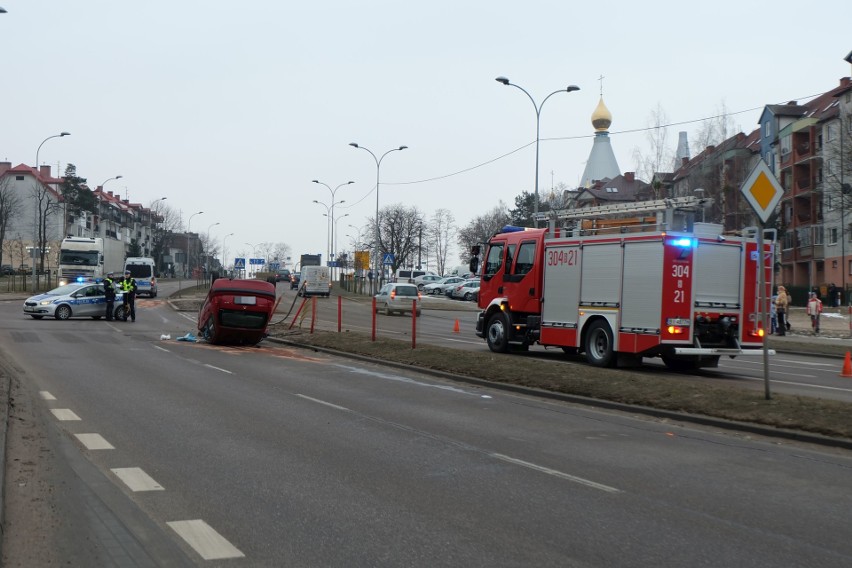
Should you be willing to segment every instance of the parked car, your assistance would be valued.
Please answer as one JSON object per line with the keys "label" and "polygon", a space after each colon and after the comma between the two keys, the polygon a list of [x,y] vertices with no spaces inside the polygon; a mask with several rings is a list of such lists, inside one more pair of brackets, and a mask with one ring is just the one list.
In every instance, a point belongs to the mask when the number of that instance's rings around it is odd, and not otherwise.
{"label": "parked car", "polygon": [[423,291],[426,284],[437,282],[444,278],[434,274],[425,274],[415,277],[413,283],[418,286],[418,290]]}
{"label": "parked car", "polygon": [[0,275],[5,276],[13,275],[16,273],[15,272],[14,268],[10,265],[6,264],[7,265],[2,265],[2,267],[0,267]]}
{"label": "parked car", "polygon": [[467,301],[477,300],[480,286],[480,281],[477,279],[469,279],[453,287],[451,297],[455,299],[461,299]]}
{"label": "parked car", "polygon": [[228,343],[232,344],[253,345],[258,343],[266,336],[268,325],[276,304],[275,284],[254,279],[235,279],[219,278],[213,282],[198,315],[198,333],[210,343],[219,344]]}
{"label": "parked car", "polygon": [[463,282],[463,278],[452,276],[448,277],[445,277],[437,281],[424,285],[423,292],[430,295],[443,295],[445,291],[454,285]]}
{"label": "parked car", "polygon": [[[41,319],[46,316],[61,320],[66,320],[73,317],[90,317],[94,319],[105,317],[106,311],[106,300],[103,285],[97,282],[87,282],[79,283],[75,282],[51,290],[47,292],[30,297],[25,300],[23,307],[23,313],[30,316],[34,319]],[[117,320],[124,319],[123,294],[117,291],[115,302],[114,318]]]}
{"label": "parked car", "polygon": [[395,312],[403,313],[412,311],[412,306],[415,306],[416,316],[421,316],[421,306],[420,308],[421,297],[420,293],[414,284],[402,283],[389,283],[382,287],[375,296],[376,304],[376,311],[383,310],[386,315],[390,315]]}

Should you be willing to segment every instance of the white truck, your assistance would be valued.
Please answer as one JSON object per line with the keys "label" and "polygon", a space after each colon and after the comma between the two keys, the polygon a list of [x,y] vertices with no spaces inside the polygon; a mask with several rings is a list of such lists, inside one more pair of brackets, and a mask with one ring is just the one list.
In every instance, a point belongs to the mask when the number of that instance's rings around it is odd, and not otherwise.
{"label": "white truck", "polygon": [[330,294],[331,283],[329,273],[329,268],[324,266],[303,266],[301,270],[298,294],[305,297],[312,296],[321,296],[328,297]]}
{"label": "white truck", "polygon": [[60,286],[75,281],[85,281],[101,279],[110,271],[118,275],[124,271],[125,244],[119,240],[107,238],[67,237],[61,242],[58,270],[58,279]]}

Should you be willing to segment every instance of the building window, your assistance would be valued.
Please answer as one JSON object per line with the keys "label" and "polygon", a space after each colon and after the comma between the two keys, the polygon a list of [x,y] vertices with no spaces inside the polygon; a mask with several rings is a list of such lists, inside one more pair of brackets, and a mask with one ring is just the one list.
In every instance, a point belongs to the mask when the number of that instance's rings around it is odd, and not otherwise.
{"label": "building window", "polygon": [[[826,175],[830,176],[834,175],[833,159],[827,159],[825,163]],[[819,180],[822,181],[822,179]]]}
{"label": "building window", "polygon": [[834,228],[829,228],[828,233],[828,243],[826,244],[833,245],[837,244],[838,230],[839,229],[832,227]]}
{"label": "building window", "polygon": [[795,245],[795,241],[794,237],[796,235],[791,231],[789,231],[784,234],[784,238],[783,249],[792,249]]}
{"label": "building window", "polygon": [[792,145],[792,138],[789,134],[788,136],[784,136],[781,140],[781,155],[783,156],[790,153]]}
{"label": "building window", "polygon": [[796,234],[798,242],[798,247],[806,247],[811,246],[811,227],[806,227],[797,229]]}
{"label": "building window", "polygon": [[772,122],[768,121],[764,123],[764,137],[766,138],[770,138],[771,132],[771,123]]}
{"label": "building window", "polygon": [[834,124],[828,124],[826,127],[826,141],[829,142],[833,141],[835,138],[835,133]]}
{"label": "building window", "polygon": [[830,212],[834,209],[834,203],[833,196],[829,194],[830,195],[826,195],[824,201],[825,201],[825,205]]}

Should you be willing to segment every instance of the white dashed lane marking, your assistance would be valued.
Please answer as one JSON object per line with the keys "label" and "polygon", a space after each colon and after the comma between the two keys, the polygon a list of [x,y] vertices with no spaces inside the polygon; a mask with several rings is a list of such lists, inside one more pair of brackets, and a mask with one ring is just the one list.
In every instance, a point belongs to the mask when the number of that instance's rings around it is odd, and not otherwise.
{"label": "white dashed lane marking", "polygon": [[127,485],[130,490],[134,492],[147,491],[162,491],[165,489],[140,468],[136,467],[130,468],[115,468],[111,470],[119,479]]}
{"label": "white dashed lane marking", "polygon": [[60,421],[79,421],[82,419],[69,409],[51,409],[51,413]]}
{"label": "white dashed lane marking", "polygon": [[95,433],[86,433],[82,434],[75,434],[79,441],[89,450],[109,450],[116,449],[99,434]]}
{"label": "white dashed lane marking", "polygon": [[167,524],[197,552],[203,559],[209,560],[244,557],[245,555],[206,523],[202,520],[189,520],[168,522]]}
{"label": "white dashed lane marking", "polygon": [[47,391],[40,391],[40,396],[45,400],[56,400],[56,399],[52,394]]}

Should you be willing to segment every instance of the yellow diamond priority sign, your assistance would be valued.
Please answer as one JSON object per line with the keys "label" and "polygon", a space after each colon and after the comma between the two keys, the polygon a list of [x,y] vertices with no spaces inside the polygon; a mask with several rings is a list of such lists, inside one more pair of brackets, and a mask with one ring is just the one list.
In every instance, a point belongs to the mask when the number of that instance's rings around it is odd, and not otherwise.
{"label": "yellow diamond priority sign", "polygon": [[757,164],[741,187],[742,193],[760,219],[765,224],[782,198],[784,191],[774,175],[763,160],[759,160]]}

